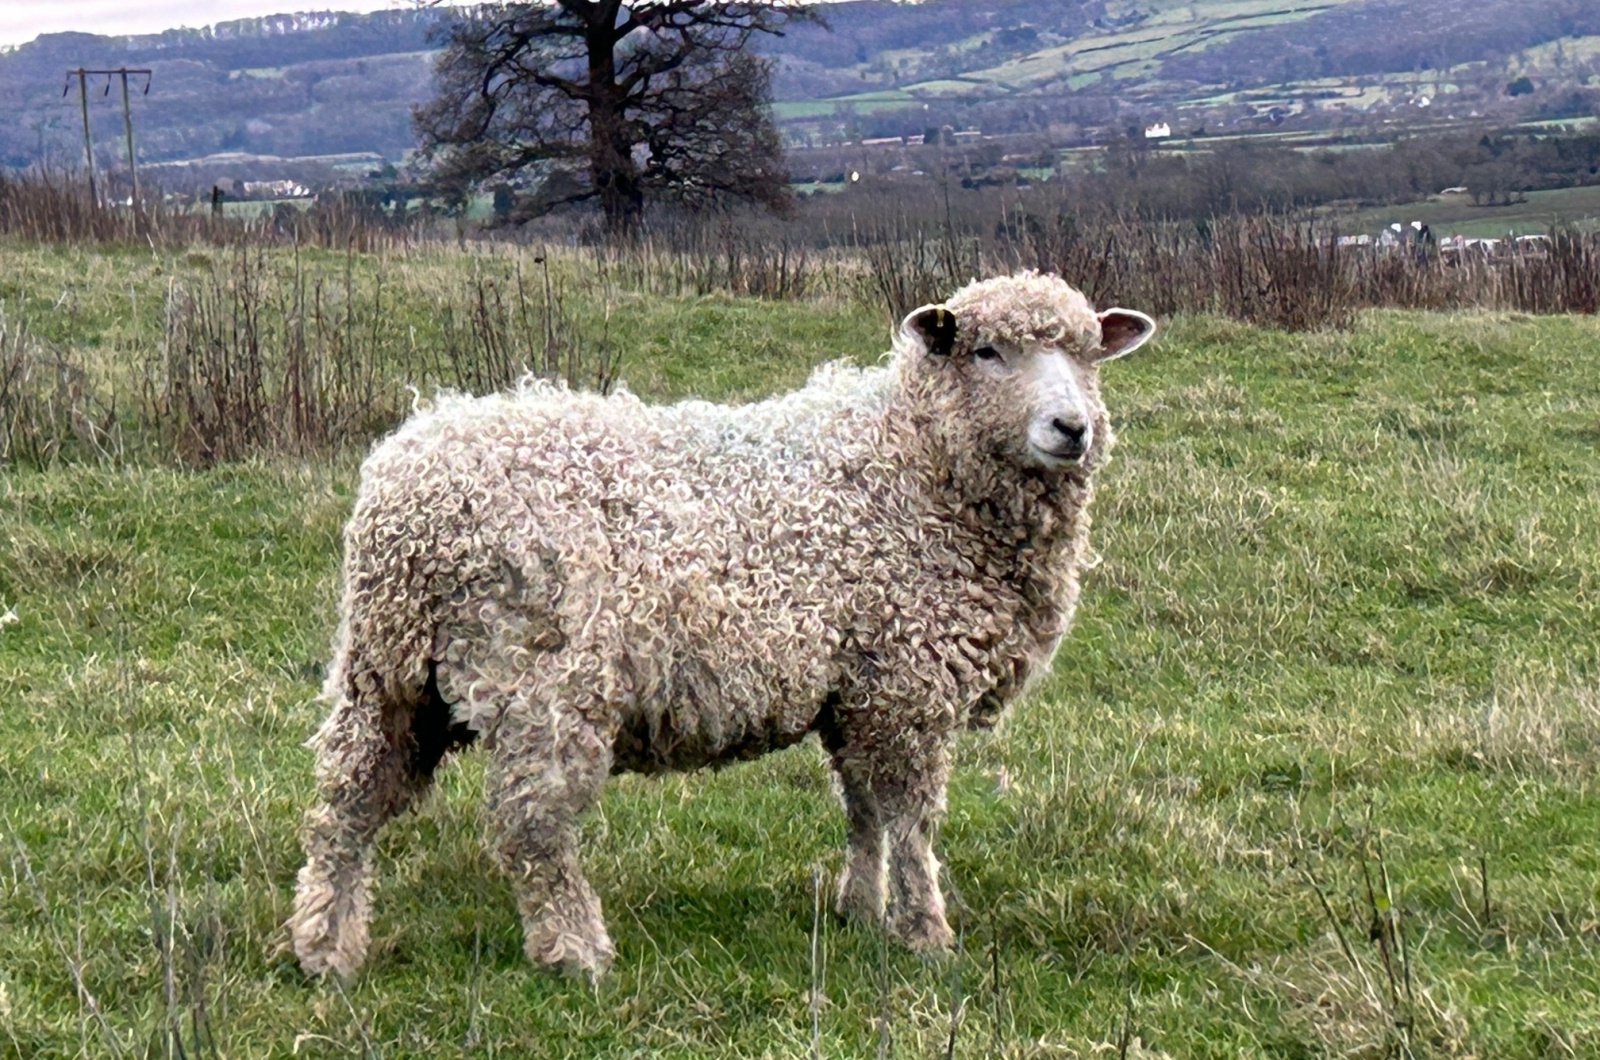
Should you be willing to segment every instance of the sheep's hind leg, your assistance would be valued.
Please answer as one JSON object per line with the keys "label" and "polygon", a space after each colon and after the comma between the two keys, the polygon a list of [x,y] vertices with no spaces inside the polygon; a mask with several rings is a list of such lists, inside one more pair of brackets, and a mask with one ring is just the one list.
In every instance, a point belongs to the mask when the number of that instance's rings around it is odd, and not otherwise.
{"label": "sheep's hind leg", "polygon": [[578,817],[596,803],[611,766],[612,746],[567,699],[552,709],[523,699],[507,709],[490,747],[489,808],[499,864],[512,880],[524,929],[526,954],[533,962],[599,980],[609,966],[615,951],[603,923],[600,902],[583,874],[578,847]]}
{"label": "sheep's hind leg", "polygon": [[886,906],[884,833],[879,804],[869,780],[857,765],[836,757],[834,762],[848,823],[846,861],[838,882],[837,909],[840,915],[876,925],[882,925]]}
{"label": "sheep's hind leg", "polygon": [[299,873],[294,910],[289,922],[293,947],[303,969],[312,976],[333,972],[345,978],[364,962],[368,946],[369,890],[373,840],[383,824],[406,808],[428,779],[412,777],[409,749],[393,730],[395,718],[386,726],[381,695],[374,690],[342,697],[316,739],[319,805],[307,815],[304,832],[307,861]]}

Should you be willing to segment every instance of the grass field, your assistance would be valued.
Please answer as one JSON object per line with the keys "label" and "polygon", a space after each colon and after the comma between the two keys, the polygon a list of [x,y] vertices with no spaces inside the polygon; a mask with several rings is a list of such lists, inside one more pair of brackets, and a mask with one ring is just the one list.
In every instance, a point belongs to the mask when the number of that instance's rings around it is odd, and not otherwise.
{"label": "grass field", "polygon": [[[509,891],[484,854],[477,757],[446,768],[436,796],[382,839],[372,962],[351,985],[306,982],[283,950],[300,814],[310,801],[314,698],[332,629],[339,528],[352,500],[355,459],[257,461],[208,471],[81,465],[0,474],[0,1056],[175,1056],[285,1056],[1054,1057],[1591,1056],[1600,1053],[1600,583],[1600,327],[1593,319],[1376,314],[1347,334],[1284,335],[1204,318],[1174,321],[1158,344],[1106,369],[1105,389],[1122,437],[1095,512],[1099,562],[1052,677],[1000,733],[963,741],[940,846],[962,944],[946,959],[923,961],[815,913],[819,882],[838,869],[844,828],[815,745],[712,774],[616,781],[589,827],[588,865],[619,947],[614,973],[597,990],[526,967]],[[843,303],[676,298],[629,301],[624,371],[647,395],[745,396],[792,383],[828,349],[866,353],[886,344],[879,316]],[[160,334],[157,311],[128,297],[165,282],[145,255],[101,264],[17,251],[0,294],[14,313],[24,294],[54,343],[115,354]],[[393,286],[403,319],[426,317],[424,293],[446,264],[420,260]],[[79,265],[98,278],[72,291],[76,309],[43,313]]]}
{"label": "grass field", "polygon": [[1428,223],[1438,239],[1457,233],[1470,237],[1504,237],[1508,232],[1516,234],[1542,233],[1561,223],[1590,229],[1600,223],[1600,185],[1527,193],[1524,202],[1492,206],[1476,206],[1467,195],[1438,198],[1425,202],[1370,209],[1352,214],[1341,221],[1341,228],[1352,232],[1377,231],[1393,221],[1408,224],[1414,220]]}
{"label": "grass field", "polygon": [[775,117],[780,120],[812,119],[849,113],[868,114],[907,108],[920,105],[920,101],[907,93],[897,90],[870,92],[815,101],[782,101],[772,104]]}

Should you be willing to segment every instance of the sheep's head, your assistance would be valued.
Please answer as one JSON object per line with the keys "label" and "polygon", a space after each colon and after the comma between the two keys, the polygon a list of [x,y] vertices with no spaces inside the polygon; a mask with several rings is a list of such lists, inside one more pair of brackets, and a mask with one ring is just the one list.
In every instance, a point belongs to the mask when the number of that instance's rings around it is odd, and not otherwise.
{"label": "sheep's head", "polygon": [[1098,365],[1136,349],[1153,335],[1155,323],[1144,314],[1116,307],[1096,313],[1083,294],[1056,276],[1025,272],[972,283],[960,289],[944,304],[923,307],[906,316],[897,348],[909,382],[933,408],[931,428],[942,433],[946,444],[956,451],[987,453],[1013,463],[1048,469],[1092,466],[1111,436],[1098,388]]}

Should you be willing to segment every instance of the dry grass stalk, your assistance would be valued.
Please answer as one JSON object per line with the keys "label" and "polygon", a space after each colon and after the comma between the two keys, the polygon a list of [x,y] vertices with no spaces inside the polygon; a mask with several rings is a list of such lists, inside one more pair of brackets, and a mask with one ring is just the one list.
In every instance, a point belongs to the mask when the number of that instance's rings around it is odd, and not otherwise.
{"label": "dry grass stalk", "polygon": [[1382,307],[1448,309],[1484,308],[1537,313],[1593,313],[1600,309],[1600,236],[1559,229],[1546,243],[1526,245],[1493,257],[1446,255],[1432,249],[1403,246],[1385,249],[1341,246],[1330,226],[1290,216],[1233,214],[1191,224],[1086,215],[1063,211],[1049,216],[1016,211],[1001,217],[990,233],[898,217],[877,220],[858,233],[857,244],[871,271],[869,292],[896,317],[938,298],[975,275],[1030,266],[1071,278],[1098,304],[1132,304],[1158,314],[1214,312],[1241,321],[1296,331],[1348,327],[1361,309]]}
{"label": "dry grass stalk", "polygon": [[87,372],[64,353],[46,347],[0,311],[0,467],[22,465],[48,467],[74,450],[94,458],[109,459],[121,455],[122,435],[116,407],[100,398]]}
{"label": "dry grass stalk", "polygon": [[92,196],[87,183],[74,172],[41,167],[18,175],[0,174],[0,235],[28,242],[52,244],[129,244],[181,248],[200,243],[222,246],[309,246],[362,252],[401,249],[418,241],[430,219],[425,215],[396,214],[364,207],[359,199],[345,194],[328,195],[303,211],[287,203],[265,204],[256,218],[213,214],[209,211],[171,205],[156,196],[142,200],[136,209]]}
{"label": "dry grass stalk", "polygon": [[190,464],[211,465],[265,452],[307,454],[363,443],[401,420],[411,405],[409,386],[439,386],[476,393],[501,391],[528,371],[608,392],[618,379],[621,361],[605,333],[586,343],[576,341],[561,286],[545,268],[536,279],[525,276],[520,265],[509,279],[498,279],[479,270],[438,308],[438,341],[419,345],[402,334],[385,304],[383,282],[357,283],[353,253],[347,252],[343,274],[337,281],[310,277],[297,252],[286,268],[257,248],[240,251],[189,286],[174,285],[169,293],[163,349],[147,368],[140,426],[154,429],[166,449]]}

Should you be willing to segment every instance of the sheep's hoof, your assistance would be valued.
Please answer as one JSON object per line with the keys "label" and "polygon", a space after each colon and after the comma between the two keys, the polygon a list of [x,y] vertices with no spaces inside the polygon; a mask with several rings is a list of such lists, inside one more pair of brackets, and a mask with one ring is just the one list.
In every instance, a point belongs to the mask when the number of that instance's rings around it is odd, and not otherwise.
{"label": "sheep's hoof", "polygon": [[886,898],[881,879],[853,874],[848,867],[841,874],[837,884],[837,896],[834,908],[838,917],[847,922],[878,926],[884,925]]}
{"label": "sheep's hoof", "polygon": [[923,911],[894,919],[890,926],[891,933],[910,949],[917,952],[932,955],[947,950],[954,940],[954,933],[942,916],[932,912]]}
{"label": "sheep's hoof", "polygon": [[297,896],[295,912],[289,923],[293,950],[303,971],[310,977],[320,977],[332,973],[343,979],[351,978],[363,962],[368,944],[366,924],[364,889],[356,884],[353,893],[340,891],[328,886],[302,886]]}
{"label": "sheep's hoof", "polygon": [[301,970],[310,978],[323,978],[331,974],[343,980],[353,978],[357,965],[331,943],[307,944],[297,941],[294,948]]}
{"label": "sheep's hoof", "polygon": [[588,939],[574,933],[555,930],[543,930],[528,938],[525,947],[528,958],[536,964],[575,978],[585,978],[596,984],[603,978],[615,956],[614,946],[603,930],[596,939]]}

